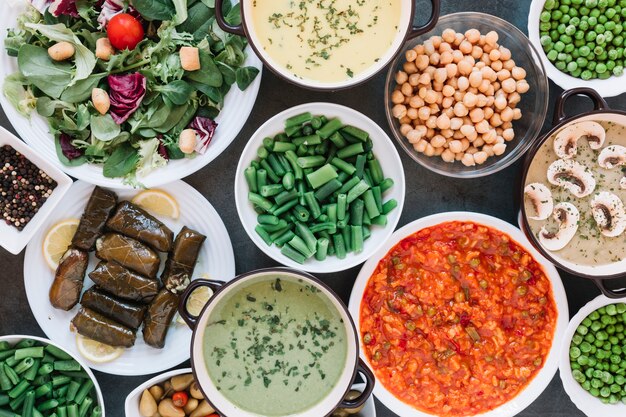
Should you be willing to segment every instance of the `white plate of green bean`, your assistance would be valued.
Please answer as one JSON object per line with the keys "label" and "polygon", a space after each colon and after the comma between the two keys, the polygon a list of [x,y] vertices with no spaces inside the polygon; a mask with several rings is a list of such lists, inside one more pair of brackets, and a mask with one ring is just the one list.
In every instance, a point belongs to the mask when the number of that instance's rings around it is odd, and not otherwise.
{"label": "white plate of green bean", "polygon": [[50,340],[40,337],[25,335],[10,335],[0,337],[0,406],[0,417],[55,415],[63,415],[69,417],[105,417],[104,401],[100,387],[93,373],[81,360]]}
{"label": "white plate of green bean", "polygon": [[[565,390],[574,404],[589,417],[626,416],[626,351],[622,351],[626,338],[626,298],[613,299],[600,295],[582,307],[571,320],[565,334],[561,350],[559,370],[561,379]],[[605,362],[609,369],[598,370],[598,364],[604,368]]]}
{"label": "white plate of green bean", "polygon": [[283,265],[316,273],[331,273],[347,269],[363,262],[391,236],[400,218],[405,196],[405,179],[401,160],[391,140],[375,122],[355,110],[332,103],[307,103],[284,111],[273,117],[260,127],[250,139],[240,158],[235,179],[235,196],[238,214],[246,232],[256,245],[266,254]]}

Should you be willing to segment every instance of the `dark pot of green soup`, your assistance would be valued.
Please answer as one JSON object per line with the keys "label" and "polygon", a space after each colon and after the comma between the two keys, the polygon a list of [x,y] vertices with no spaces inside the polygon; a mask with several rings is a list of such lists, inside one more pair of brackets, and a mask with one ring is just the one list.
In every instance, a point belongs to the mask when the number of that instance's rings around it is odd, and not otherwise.
{"label": "dark pot of green soup", "polygon": [[[330,415],[337,407],[356,408],[363,404],[371,393],[374,383],[373,373],[359,360],[359,346],[355,327],[346,307],[330,288],[309,274],[285,268],[272,268],[247,273],[226,284],[214,281],[194,280],[181,299],[179,310],[181,315],[193,330],[191,349],[192,368],[205,397],[221,415],[231,417],[285,417],[317,417]],[[192,317],[186,310],[187,298],[199,286],[210,286],[215,292],[198,318]],[[360,397],[350,401],[343,401],[355,379],[357,373],[361,373],[368,383]]]}

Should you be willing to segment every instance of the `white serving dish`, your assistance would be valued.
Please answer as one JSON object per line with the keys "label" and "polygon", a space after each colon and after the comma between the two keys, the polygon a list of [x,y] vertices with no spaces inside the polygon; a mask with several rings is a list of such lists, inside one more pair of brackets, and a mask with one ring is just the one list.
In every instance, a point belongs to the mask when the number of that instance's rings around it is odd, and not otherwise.
{"label": "white serving dish", "polygon": [[39,229],[43,223],[61,201],[72,184],[72,179],[65,174],[56,166],[7,130],[0,126],[0,146],[9,145],[24,156],[58,183],[48,199],[22,231],[12,226],[7,225],[3,219],[0,219],[0,245],[14,255],[18,254],[24,248]]}
{"label": "white serving dish", "polygon": [[[183,374],[192,373],[192,368],[185,368],[170,371],[152,378],[136,388],[126,397],[125,404],[125,413],[126,417],[143,417],[139,412],[138,407],[141,396],[144,390],[169,379],[174,376]],[[370,396],[363,409],[359,414],[355,414],[354,417],[376,417],[376,411],[373,396]],[[365,384],[354,384],[352,388],[358,390],[363,390]]]}
{"label": "white serving dish", "polygon": [[54,346],[68,354],[81,365],[84,370],[89,376],[93,383],[97,398],[98,403],[102,410],[102,417],[106,416],[104,401],[101,389],[95,376],[89,367],[85,363],[82,358],[78,355],[69,351],[62,346],[50,340],[41,337],[26,335],[7,335],[5,336],[0,336],[0,342],[5,341],[11,344],[17,343],[24,339],[31,339]]}
{"label": "white serving dish", "polygon": [[561,347],[559,369],[560,377],[566,392],[576,407],[589,417],[599,417],[622,416],[626,415],[626,404],[622,403],[614,404],[605,404],[585,390],[581,386],[573,377],[569,357],[569,350],[572,338],[577,328],[586,317],[594,311],[606,305],[626,302],[626,298],[618,299],[612,299],[603,295],[599,295],[584,306],[572,317],[563,338]]}
{"label": "white serving dish", "polygon": [[[368,282],[379,261],[400,241],[420,230],[450,221],[468,221],[484,225],[498,230],[508,235],[519,244],[540,263],[552,284],[553,294],[558,314],[552,346],[543,367],[528,385],[514,398],[502,405],[490,411],[480,414],[481,417],[511,417],[519,413],[531,404],[546,388],[552,379],[558,367],[560,342],[563,338],[568,320],[568,306],[565,291],[559,275],[555,267],[550,263],[532,246],[523,233],[516,227],[504,221],[488,215],[470,212],[448,212],[428,216],[414,221],[401,228],[377,250],[363,266],[357,278],[350,297],[349,309],[358,330],[360,327],[360,308],[363,295]],[[388,408],[398,415],[404,417],[432,417],[433,415],[418,410],[398,399],[378,381],[374,389],[374,395]],[[365,354],[361,344],[361,358],[373,369]]]}
{"label": "white serving dish", "polygon": [[[92,185],[79,181],[72,186],[65,199],[63,210],[56,210],[48,219],[27,248],[24,263],[24,281],[29,304],[35,318],[42,329],[50,338],[75,355],[79,355],[76,343],[76,334],[70,331],[70,322],[80,308],[79,304],[68,312],[51,307],[49,300],[49,289],[55,273],[46,263],[41,253],[43,240],[49,228],[58,221],[69,218],[79,218],[93,189]],[[201,249],[194,273],[194,279],[206,273],[214,280],[230,281],[235,275],[235,266],[233,250],[229,235],[220,217],[208,201],[197,191],[182,181],[177,181],[161,188],[177,200],[181,209],[180,219],[176,220],[159,217],[176,235],[184,224],[206,235],[207,239]],[[84,361],[92,368],[99,371],[116,375],[140,375],[156,373],[175,366],[189,358],[189,345],[191,341],[191,332],[186,325],[174,322],[167,335],[165,347],[161,349],[153,348],[144,343],[140,328],[135,345],[127,350],[119,358],[111,362],[99,364]],[[117,190],[119,200],[129,199],[136,194],[138,190]],[[93,270],[97,262],[92,252],[88,272]],[[94,284],[86,275],[84,289],[86,290]],[[166,255],[161,254],[162,262]]]}
{"label": "white serving dish", "polygon": [[[262,77],[262,64],[251,48],[247,46],[245,66],[254,66],[260,71],[253,83],[242,93],[235,84],[226,97],[223,110],[216,119],[219,126],[206,153],[195,157],[169,161],[168,165],[154,170],[144,177],[138,177],[138,181],[148,188],[156,187],[189,176],[204,167],[223,152],[234,140],[248,119],[257,97]],[[107,178],[103,176],[102,165],[86,164],[75,167],[64,166],[58,159],[52,135],[49,132],[47,120],[34,111],[30,120],[18,113],[4,95],[0,94],[0,104],[18,134],[41,155],[71,176],[90,183],[110,188],[132,188],[124,183],[122,178]],[[4,37],[8,29],[14,27],[17,17],[25,10],[28,2],[25,0],[0,1],[0,32]],[[17,61],[3,50],[0,54],[0,84],[9,75],[18,70]]]}
{"label": "white serving dish", "polygon": [[588,87],[594,89],[603,97],[611,97],[619,95],[626,92],[626,80],[625,76],[618,77],[612,76],[605,80],[596,79],[590,80],[584,80],[580,78],[576,78],[557,69],[547,57],[540,42],[539,18],[546,0],[532,0],[530,7],[528,19],[528,35],[530,40],[536,48],[543,63],[548,77],[556,84],[563,89],[567,90],[578,87]]}
{"label": "white serving dish", "polygon": [[[318,273],[329,273],[348,269],[365,261],[390,237],[398,222],[403,209],[405,193],[405,179],[402,163],[393,142],[377,124],[366,116],[352,109],[338,104],[318,102],[305,104],[293,107],[278,114],[267,121],[253,134],[241,155],[237,168],[235,180],[235,198],[238,214],[244,228],[254,243],[267,255],[281,264],[297,269]],[[310,258],[302,265],[283,255],[278,247],[267,245],[254,230],[257,224],[257,214],[248,199],[248,186],[243,172],[257,156],[257,151],[265,137],[275,135],[284,130],[284,121],[289,117],[308,111],[315,115],[325,115],[330,118],[337,117],[346,124],[351,124],[368,132],[374,144],[373,150],[382,167],[385,177],[394,179],[394,186],[385,193],[384,201],[395,198],[399,204],[388,216],[388,223],[385,227],[373,226],[371,236],[364,244],[364,249],[360,254],[349,253],[343,260],[330,255],[322,262]]]}

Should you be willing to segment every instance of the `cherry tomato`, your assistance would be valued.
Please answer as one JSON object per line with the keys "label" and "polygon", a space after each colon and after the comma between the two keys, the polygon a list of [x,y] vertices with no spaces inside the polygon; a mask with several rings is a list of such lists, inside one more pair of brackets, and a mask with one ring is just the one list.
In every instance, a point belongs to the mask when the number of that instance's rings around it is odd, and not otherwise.
{"label": "cherry tomato", "polygon": [[127,49],[131,50],[135,48],[138,43],[144,38],[144,30],[142,25],[136,18],[129,14],[124,13],[114,16],[109,22],[107,28],[107,35],[112,45],[117,49],[122,50]]}
{"label": "cherry tomato", "polygon": [[188,400],[188,396],[186,392],[182,391],[181,392],[177,392],[173,394],[172,399],[174,405],[178,407],[183,407],[187,404]]}

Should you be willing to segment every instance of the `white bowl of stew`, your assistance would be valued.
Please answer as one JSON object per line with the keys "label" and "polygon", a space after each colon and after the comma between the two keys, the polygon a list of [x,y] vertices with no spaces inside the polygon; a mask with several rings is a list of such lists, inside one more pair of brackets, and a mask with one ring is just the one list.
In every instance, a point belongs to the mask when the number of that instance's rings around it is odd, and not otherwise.
{"label": "white bowl of stew", "polygon": [[235,20],[223,15],[223,0],[216,0],[216,19],[222,30],[247,37],[252,47],[268,68],[282,78],[296,85],[315,90],[337,90],[351,87],[366,81],[384,69],[401,48],[405,40],[429,31],[436,24],[440,9],[440,0],[431,0],[430,18],[423,26],[413,28],[413,17],[417,14],[414,0],[350,0],[339,3],[241,0],[241,25],[232,25],[227,22]]}
{"label": "white bowl of stew", "polygon": [[556,269],[530,245],[523,233],[512,225],[494,217],[470,212],[450,212],[429,216],[415,221],[398,230],[364,265],[353,287],[349,308],[358,330],[363,361],[374,371],[377,381],[373,394],[393,412],[404,417],[448,416],[467,416],[510,417],[522,411],[540,395],[552,379],[558,366],[560,342],[567,326],[568,310],[564,289]]}

